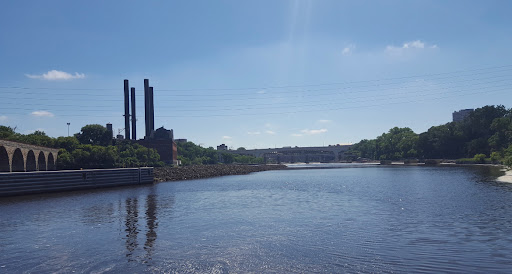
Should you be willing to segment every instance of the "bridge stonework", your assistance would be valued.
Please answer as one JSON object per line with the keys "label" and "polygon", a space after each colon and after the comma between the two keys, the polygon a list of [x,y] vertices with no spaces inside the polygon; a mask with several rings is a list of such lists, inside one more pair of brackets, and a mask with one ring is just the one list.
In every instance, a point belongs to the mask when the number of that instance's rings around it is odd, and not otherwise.
{"label": "bridge stonework", "polygon": [[56,170],[56,162],[59,149],[50,148],[9,141],[0,139],[0,172],[12,172],[37,171]]}

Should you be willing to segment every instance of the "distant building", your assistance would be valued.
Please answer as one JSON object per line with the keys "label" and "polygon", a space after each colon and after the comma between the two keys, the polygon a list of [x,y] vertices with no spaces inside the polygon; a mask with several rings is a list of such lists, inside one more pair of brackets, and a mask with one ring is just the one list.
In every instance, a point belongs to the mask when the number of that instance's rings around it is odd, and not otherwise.
{"label": "distant building", "polygon": [[462,121],[470,115],[474,110],[475,109],[461,109],[463,110],[456,111],[452,113],[453,122],[458,122]]}
{"label": "distant building", "polygon": [[124,139],[124,136],[120,134],[119,133],[116,137],[117,139],[122,140]]}
{"label": "distant building", "polygon": [[217,146],[217,150],[228,150],[228,147],[224,144],[220,144],[222,145]]}
{"label": "distant building", "polygon": [[168,130],[162,127],[161,127],[156,130],[152,131],[150,136],[146,138],[136,141],[141,145],[150,148],[156,149],[160,156],[160,160],[168,164],[178,165],[177,156],[177,146],[174,140],[173,135],[173,130]]}
{"label": "distant building", "polygon": [[175,142],[178,143],[186,143],[189,141],[186,139],[175,139]]}
{"label": "distant building", "polygon": [[106,125],[107,131],[109,131],[112,139],[113,137],[113,128],[111,123],[107,123]]}

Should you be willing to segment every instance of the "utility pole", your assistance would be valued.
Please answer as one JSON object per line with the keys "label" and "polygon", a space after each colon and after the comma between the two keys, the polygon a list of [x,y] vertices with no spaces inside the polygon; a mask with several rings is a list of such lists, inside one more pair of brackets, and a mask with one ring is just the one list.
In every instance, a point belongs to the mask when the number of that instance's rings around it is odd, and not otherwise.
{"label": "utility pole", "polygon": [[69,130],[70,122],[67,122],[68,130],[68,138],[69,136]]}

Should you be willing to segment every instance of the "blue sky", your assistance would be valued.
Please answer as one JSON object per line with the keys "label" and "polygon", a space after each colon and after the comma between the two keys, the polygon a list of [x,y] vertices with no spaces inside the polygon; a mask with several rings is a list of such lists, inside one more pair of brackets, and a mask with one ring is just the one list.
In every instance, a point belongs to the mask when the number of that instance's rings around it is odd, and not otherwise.
{"label": "blue sky", "polygon": [[231,147],[263,148],[289,146],[315,146],[356,142],[365,138],[374,138],[394,126],[409,127],[419,133],[432,126],[450,122],[453,110],[501,104],[511,108],[512,38],[511,1],[306,1],[233,1],[1,1],[0,9],[0,124],[16,127],[19,132],[29,133],[39,129],[52,136],[67,136],[67,122],[71,122],[70,131],[75,134],[83,125],[112,123],[116,130],[123,127],[123,80],[128,78],[137,91],[138,137],[143,137],[143,79],[148,78],[155,91],[155,127],[174,128],[175,138],[185,138],[204,146],[215,146],[224,143]]}

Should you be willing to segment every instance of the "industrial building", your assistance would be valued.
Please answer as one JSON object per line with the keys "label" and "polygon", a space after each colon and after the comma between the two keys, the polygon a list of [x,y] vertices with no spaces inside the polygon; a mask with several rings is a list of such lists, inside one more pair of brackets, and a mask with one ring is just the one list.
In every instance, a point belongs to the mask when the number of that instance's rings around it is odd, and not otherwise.
{"label": "industrial building", "polygon": [[453,123],[454,122],[460,122],[462,121],[470,115],[474,110],[475,109],[461,109],[463,110],[455,111],[452,114]]}
{"label": "industrial building", "polygon": [[[134,86],[130,89],[128,80],[124,80],[124,112],[125,126],[124,130],[125,134],[124,139],[130,140],[148,148],[156,149],[160,156],[160,160],[168,164],[177,165],[177,146],[174,140],[173,130],[168,130],[162,127],[156,130],[154,128],[154,88],[149,86],[149,79],[144,79],[144,98],[145,120],[145,134],[143,139],[137,140],[136,135],[137,130],[136,125],[136,94]],[[130,107],[130,101],[131,103],[131,110]]]}

